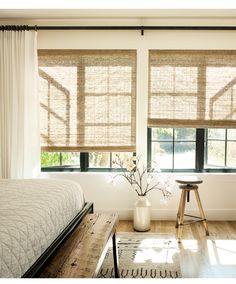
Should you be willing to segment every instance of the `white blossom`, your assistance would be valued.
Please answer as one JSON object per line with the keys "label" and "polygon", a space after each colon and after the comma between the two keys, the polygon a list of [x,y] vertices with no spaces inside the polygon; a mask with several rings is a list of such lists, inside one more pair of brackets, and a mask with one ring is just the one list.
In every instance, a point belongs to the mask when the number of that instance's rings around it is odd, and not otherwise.
{"label": "white blossom", "polygon": [[130,157],[123,160],[120,158],[119,154],[116,154],[116,158],[113,162],[113,165],[117,168],[121,169],[121,172],[117,174],[114,178],[114,180],[116,176],[123,176],[127,180],[138,195],[145,196],[149,191],[154,190],[158,190],[162,191],[163,196],[165,200],[170,199],[171,193],[170,178],[160,174],[160,169],[157,162],[154,163],[156,167],[152,167],[145,166],[140,156],[138,157]]}

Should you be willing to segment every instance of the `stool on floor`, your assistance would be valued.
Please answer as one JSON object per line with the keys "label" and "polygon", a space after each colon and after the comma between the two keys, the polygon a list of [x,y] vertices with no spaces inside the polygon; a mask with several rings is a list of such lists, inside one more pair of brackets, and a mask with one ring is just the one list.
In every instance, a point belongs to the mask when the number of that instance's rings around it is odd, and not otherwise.
{"label": "stool on floor", "polygon": [[[198,222],[202,222],[204,226],[206,233],[207,237],[209,234],[208,227],[206,221],[205,215],[203,209],[198,191],[198,184],[202,183],[202,181],[199,177],[193,176],[184,176],[182,177],[178,177],[176,180],[177,183],[180,183],[179,188],[182,190],[181,195],[177,217],[176,224],[178,241],[180,242],[181,240],[181,235],[183,226]],[[191,215],[185,214],[185,210],[186,200],[186,198],[188,203],[190,200],[190,191],[194,191],[200,214],[200,217]],[[184,222],[184,216],[193,217],[191,218],[195,218],[198,220],[188,221]]]}

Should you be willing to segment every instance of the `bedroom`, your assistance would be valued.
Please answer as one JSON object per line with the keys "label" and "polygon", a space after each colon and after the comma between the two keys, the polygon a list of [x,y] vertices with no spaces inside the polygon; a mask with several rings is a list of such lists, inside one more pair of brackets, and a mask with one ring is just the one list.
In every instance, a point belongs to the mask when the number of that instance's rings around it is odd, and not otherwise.
{"label": "bedroom", "polygon": [[[66,112],[66,96],[59,96],[59,105],[39,118],[37,113],[45,111],[43,98],[40,98],[41,108],[34,100],[27,111],[31,118],[25,121],[22,115],[21,99],[15,100],[12,96],[10,105],[1,104],[1,178],[6,177],[6,171],[10,178],[31,178],[39,173],[43,180],[51,179],[75,181],[82,188],[86,202],[93,202],[95,213],[118,213],[121,221],[118,230],[132,231],[133,210],[137,195],[122,176],[117,177],[113,186],[111,178],[114,174],[110,169],[113,158],[109,152],[135,152],[137,157],[141,155],[144,162],[155,158],[155,152],[166,154],[162,160],[166,168],[161,171],[172,180],[172,197],[166,202],[162,202],[162,192],[157,190],[147,194],[151,204],[151,232],[175,234],[175,221],[180,199],[180,191],[175,180],[180,175],[196,175],[204,181],[198,188],[209,227],[210,235],[219,239],[221,247],[212,247],[212,243],[207,243],[208,247],[207,256],[213,248],[214,254],[207,260],[210,277],[235,277],[235,227],[236,213],[235,172],[236,162],[234,156],[234,139],[233,119],[222,122],[225,127],[217,128],[208,121],[203,124],[196,120],[190,124],[193,113],[186,113],[186,129],[190,129],[188,139],[174,141],[175,131],[182,128],[176,118],[174,124],[162,124],[162,133],[165,133],[165,141],[156,141],[158,136],[158,128],[153,126],[150,115],[157,115],[148,111],[153,93],[150,93],[150,64],[159,71],[152,73],[154,82],[156,75],[162,82],[153,86],[165,91],[171,89],[175,96],[179,93],[173,89],[173,71],[159,70],[158,60],[166,60],[168,66],[174,66],[173,53],[179,64],[185,64],[190,56],[195,65],[179,75],[181,84],[180,92],[195,91],[204,87],[204,76],[196,87],[196,68],[208,64],[206,51],[212,51],[211,56],[220,57],[228,67],[223,66],[230,74],[226,81],[220,82],[221,78],[212,76],[217,92],[222,88],[226,94],[216,107],[223,105],[228,98],[228,89],[233,92],[234,58],[236,43],[233,30],[192,30],[150,30],[140,27],[157,26],[211,26],[216,27],[235,26],[235,9],[217,10],[130,10],[82,10],[63,11],[17,10],[13,11],[0,9],[0,25],[27,25],[31,27],[37,26],[36,30],[28,31],[37,36],[32,39],[35,46],[34,51],[39,59],[39,69],[55,80],[61,80],[57,85],[57,90],[53,89],[53,81],[41,77],[40,93],[48,99],[45,82],[50,82],[55,94],[63,89],[64,94],[68,89],[72,94],[75,87],[82,85],[77,82],[74,60],[88,62],[87,71],[89,68],[90,56],[106,56],[105,63],[118,60],[121,67],[125,58],[119,54],[124,53],[133,74],[128,76],[122,81],[122,74],[114,78],[109,87],[118,93],[132,89],[131,100],[122,100],[122,95],[119,96],[119,103],[114,105],[111,113],[105,108],[106,102],[98,102],[95,98],[86,105],[87,113],[91,114],[89,122],[96,126],[96,120],[101,120],[108,116],[122,124],[120,117],[125,120],[132,120],[133,126],[126,133],[123,127],[119,133],[117,128],[112,129],[111,141],[107,141],[105,152],[101,152],[101,145],[77,145],[77,152],[69,151],[69,147],[75,147],[73,137],[68,138],[73,144],[60,145],[61,149],[66,146],[71,156],[60,150],[50,149],[50,139],[41,140],[43,166],[41,171],[40,158],[39,131],[37,131],[37,121],[47,128],[52,113],[52,126],[62,127],[61,121],[58,113],[64,115],[65,120],[70,118],[70,134],[74,134],[77,126],[77,113],[76,104],[72,99],[69,103],[71,107],[70,116]],[[207,242],[201,224],[194,224],[183,229],[183,239],[186,238],[189,259],[196,249],[196,237]],[[138,30],[73,30],[69,29],[49,30],[39,29],[43,26],[137,26]],[[107,74],[102,68],[96,74],[90,73],[90,81],[84,82],[85,88],[99,94],[107,87],[105,81]],[[53,74],[53,65],[56,57],[59,67],[65,65],[71,69],[69,83],[63,73]],[[199,144],[195,140],[202,141],[202,133],[195,129],[209,129],[209,148],[205,147],[203,151],[199,151]],[[182,277],[206,277],[207,272],[196,271],[190,266],[189,271],[182,271]],[[12,70],[14,76],[4,77],[6,84],[22,87],[14,78],[24,73]],[[193,215],[199,213],[192,195],[188,207],[188,212]],[[27,86],[32,87],[32,74],[36,70],[27,69]],[[179,156],[174,153],[175,147],[179,142],[189,147],[182,147]],[[12,154],[4,139],[13,139]],[[15,115],[19,110],[19,117],[4,112],[9,107]],[[203,160],[206,154],[207,149],[211,167]],[[129,137],[130,145],[123,144],[123,137]],[[83,137],[85,141],[100,142],[90,137]],[[182,117],[182,109],[191,111],[191,107],[180,105]],[[103,143],[104,132],[96,133]],[[1,88],[1,102],[6,101]],[[153,130],[153,138],[148,130],[148,124]],[[77,59],[67,58],[70,52],[75,52],[71,56]],[[163,145],[160,152],[155,144]],[[61,131],[66,134],[68,129],[64,127]],[[226,110],[227,106],[220,108],[220,112]],[[73,64],[65,63],[65,57]],[[1,62],[1,70],[7,66]],[[168,115],[174,107],[171,103]],[[12,133],[8,132],[5,134],[10,125]],[[61,164],[66,159],[66,168]],[[188,55],[183,59],[181,52]],[[82,98],[89,101],[89,95]],[[195,108],[194,99],[190,105]],[[52,139],[55,133],[49,131]],[[25,142],[21,139],[24,132]],[[159,178],[156,172],[154,179]],[[27,100],[36,98],[29,96]],[[110,142],[117,146],[111,147]],[[229,253],[224,252],[230,247]],[[199,233],[193,228],[199,228]],[[53,105],[57,100],[52,100]],[[176,158],[176,163],[171,162]],[[95,107],[100,103],[101,107]]]}

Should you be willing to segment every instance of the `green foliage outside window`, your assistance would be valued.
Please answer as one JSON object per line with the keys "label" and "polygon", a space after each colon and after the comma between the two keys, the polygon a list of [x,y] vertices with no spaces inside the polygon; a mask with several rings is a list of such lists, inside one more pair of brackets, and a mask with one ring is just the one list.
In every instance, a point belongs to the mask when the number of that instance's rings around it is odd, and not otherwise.
{"label": "green foliage outside window", "polygon": [[41,167],[58,166],[60,165],[60,153],[58,152],[41,152]]}
{"label": "green foliage outside window", "polygon": [[41,152],[41,167],[63,166],[71,166],[71,165],[75,166],[79,166],[80,164],[80,153],[74,152]]}

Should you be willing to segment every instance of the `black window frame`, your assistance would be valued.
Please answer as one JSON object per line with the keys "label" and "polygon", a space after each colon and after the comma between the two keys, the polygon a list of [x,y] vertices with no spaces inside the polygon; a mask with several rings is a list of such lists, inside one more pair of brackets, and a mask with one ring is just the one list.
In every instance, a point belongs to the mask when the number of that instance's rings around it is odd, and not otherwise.
{"label": "black window frame", "polygon": [[[80,152],[80,167],[76,167],[75,165],[63,165],[55,166],[41,167],[41,172],[118,172],[123,170],[121,169],[113,168],[112,165],[112,153],[114,152],[109,152],[110,154],[110,166],[109,168],[105,167],[97,167],[99,168],[93,167],[89,167],[89,152]],[[60,153],[60,164],[62,160],[61,155],[62,152],[58,152]],[[136,152],[133,152],[133,156],[136,156]]]}
{"label": "black window frame", "polygon": [[[202,128],[196,128],[196,140],[195,161],[195,168],[193,169],[162,169],[162,172],[177,172],[175,173],[182,172],[197,172],[202,173],[207,172],[218,173],[216,172],[225,173],[234,173],[236,172],[236,168],[224,167],[213,167],[215,168],[206,167],[205,163],[207,156],[207,133],[208,129]],[[152,128],[147,127],[147,163],[149,164],[151,163],[152,153]],[[227,147],[225,147],[225,154],[226,156]],[[225,139],[227,145],[227,135]]]}

